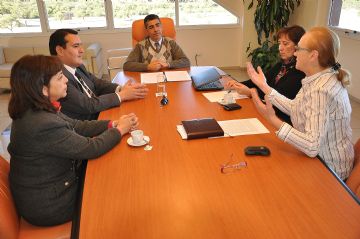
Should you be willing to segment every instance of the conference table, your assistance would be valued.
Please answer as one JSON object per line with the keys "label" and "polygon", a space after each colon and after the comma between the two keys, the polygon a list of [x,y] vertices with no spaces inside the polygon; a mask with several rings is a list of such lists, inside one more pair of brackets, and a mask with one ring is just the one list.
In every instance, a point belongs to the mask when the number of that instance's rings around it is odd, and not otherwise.
{"label": "conference table", "polygon": [[[250,98],[237,100],[243,109],[232,111],[226,111],[217,103],[211,103],[199,92],[194,90],[190,81],[166,83],[169,104],[160,108],[159,97],[155,97],[156,84],[148,84],[149,93],[145,99],[123,102],[121,106],[104,111],[100,115],[100,119],[117,120],[121,115],[133,112],[139,117],[140,128],[150,139],[151,150],[144,150],[144,147],[132,147],[126,143],[130,135],[125,135],[119,144],[106,154],[95,160],[89,160],[85,178],[80,221],[79,238],[134,238],[138,239],[153,238],[315,238],[360,238],[360,206],[334,175],[316,158],[310,158],[290,145],[283,142],[276,137],[275,130],[256,110]],[[212,117],[219,121],[235,119],[258,118],[271,133],[207,139],[183,140],[175,128],[185,119]],[[271,151],[270,156],[246,156],[243,149],[247,146],[261,146],[267,146]],[[221,165],[228,162],[232,157],[233,162],[247,161],[247,166],[228,174],[221,173]],[[124,81],[130,78],[140,81],[140,73],[130,72],[121,72],[119,79]],[[195,71],[196,67],[189,69],[190,74]]]}

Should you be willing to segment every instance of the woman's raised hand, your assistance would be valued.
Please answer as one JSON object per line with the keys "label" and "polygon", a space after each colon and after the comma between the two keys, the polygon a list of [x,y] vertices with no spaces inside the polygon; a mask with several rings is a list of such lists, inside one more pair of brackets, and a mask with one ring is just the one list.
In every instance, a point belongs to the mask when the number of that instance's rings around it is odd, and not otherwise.
{"label": "woman's raised hand", "polygon": [[270,88],[266,81],[266,78],[260,66],[257,67],[257,72],[254,68],[253,65],[249,62],[247,62],[247,71],[248,75],[254,84],[258,86],[263,92],[265,94],[269,94],[271,91],[271,86]]}

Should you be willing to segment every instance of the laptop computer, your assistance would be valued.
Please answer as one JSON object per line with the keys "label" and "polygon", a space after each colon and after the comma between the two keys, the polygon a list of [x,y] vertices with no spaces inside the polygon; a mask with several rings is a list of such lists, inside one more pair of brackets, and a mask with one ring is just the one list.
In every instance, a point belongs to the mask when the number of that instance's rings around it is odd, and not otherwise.
{"label": "laptop computer", "polygon": [[212,67],[205,70],[191,76],[192,82],[193,85],[195,89],[200,91],[211,90],[221,90],[224,88],[221,83],[220,80],[221,77],[217,70],[213,67]]}

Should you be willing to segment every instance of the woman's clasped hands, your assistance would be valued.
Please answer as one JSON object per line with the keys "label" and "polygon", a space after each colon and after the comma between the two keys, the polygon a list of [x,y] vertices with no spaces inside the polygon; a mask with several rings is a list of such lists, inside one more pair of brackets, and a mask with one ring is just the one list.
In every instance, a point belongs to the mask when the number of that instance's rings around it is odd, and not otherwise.
{"label": "woman's clasped hands", "polygon": [[138,118],[134,113],[129,113],[131,114],[123,115],[121,116],[118,121],[114,121],[113,124],[120,132],[122,136],[128,133],[133,130],[135,130],[137,129],[139,125]]}

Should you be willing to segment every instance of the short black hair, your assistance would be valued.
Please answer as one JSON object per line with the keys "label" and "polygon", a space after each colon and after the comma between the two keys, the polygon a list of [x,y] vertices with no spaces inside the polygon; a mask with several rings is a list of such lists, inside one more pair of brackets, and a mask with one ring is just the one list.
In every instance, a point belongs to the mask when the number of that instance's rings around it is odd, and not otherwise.
{"label": "short black hair", "polygon": [[71,29],[59,29],[52,33],[49,40],[49,48],[50,54],[55,56],[57,55],[56,48],[57,46],[61,46],[62,48],[66,48],[66,43],[65,37],[69,34],[77,35],[79,33],[75,30]]}
{"label": "short black hair", "polygon": [[50,101],[49,97],[43,94],[43,86],[49,86],[51,78],[59,72],[61,71],[63,66],[60,60],[56,56],[33,55],[26,55],[19,59],[14,65],[11,70],[10,83],[11,89],[10,102],[9,100],[8,110],[10,117],[14,120],[22,117],[27,110],[31,109],[35,111],[42,110],[55,113],[56,110]]}
{"label": "short black hair", "polygon": [[159,16],[155,14],[151,14],[147,15],[144,19],[144,25],[146,29],[147,27],[147,22],[151,21],[152,20],[158,19],[159,21],[160,22],[161,22]]}

